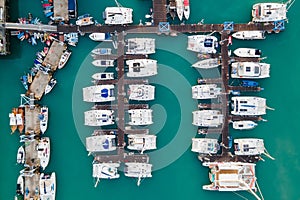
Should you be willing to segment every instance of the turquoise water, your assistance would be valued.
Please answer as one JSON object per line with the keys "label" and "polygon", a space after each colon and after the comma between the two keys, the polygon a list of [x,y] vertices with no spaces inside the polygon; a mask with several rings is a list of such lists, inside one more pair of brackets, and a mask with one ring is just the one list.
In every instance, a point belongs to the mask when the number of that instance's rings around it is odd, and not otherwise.
{"label": "turquoise water", "polygon": [[[51,137],[51,161],[45,172],[55,171],[57,175],[57,200],[104,199],[188,199],[242,199],[234,193],[206,192],[202,190],[202,185],[209,183],[207,168],[202,167],[195,154],[190,151],[190,141],[195,135],[196,128],[191,125],[191,112],[196,109],[196,102],[192,100],[190,86],[196,83],[196,79],[201,75],[205,77],[213,77],[218,75],[218,71],[198,72],[189,65],[195,61],[195,54],[186,51],[186,36],[171,37],[151,35],[157,39],[157,53],[149,57],[159,60],[159,74],[149,79],[156,87],[156,100],[150,103],[154,112],[153,120],[155,124],[149,127],[152,133],[158,136],[158,150],[150,153],[150,162],[154,164],[153,178],[144,180],[138,189],[135,179],[126,178],[121,174],[120,180],[102,181],[95,189],[91,166],[92,157],[88,157],[83,141],[86,136],[91,134],[92,129],[83,126],[83,111],[87,110],[92,105],[82,102],[82,87],[90,85],[90,75],[99,70],[90,64],[91,58],[89,52],[99,44],[90,40],[86,36],[80,38],[79,46],[72,48],[73,54],[66,67],[55,74],[58,82],[52,93],[43,98],[40,104],[49,106],[50,112],[49,127],[45,135]],[[271,64],[271,78],[259,81],[265,90],[255,95],[267,98],[268,105],[276,109],[267,113],[264,117],[269,122],[260,122],[258,127],[253,130],[244,132],[232,131],[233,137],[257,137],[265,139],[265,145],[271,155],[276,158],[275,162],[266,158],[265,162],[258,163],[256,170],[259,184],[265,199],[287,200],[300,199],[297,183],[300,177],[300,158],[298,147],[300,129],[298,125],[299,115],[298,103],[300,99],[300,92],[298,88],[298,77],[300,62],[297,58],[299,28],[298,24],[300,4],[296,2],[288,13],[289,21],[284,32],[277,34],[268,35],[265,41],[240,41],[234,40],[231,49],[239,47],[256,47],[262,50],[267,59],[263,61]],[[0,141],[1,162],[0,169],[0,200],[12,199],[15,192],[18,173],[22,168],[16,164],[16,154],[19,143],[17,134],[10,136],[10,131],[8,114],[12,108],[19,105],[20,94],[25,92],[18,78],[32,65],[35,54],[42,46],[32,46],[25,42],[20,42],[13,38],[11,40],[12,55],[0,58],[1,99],[0,110],[3,117],[0,118],[0,127],[2,135]],[[241,1],[235,0],[209,1],[200,1],[190,0],[191,6],[191,19],[187,22],[195,23],[203,19],[208,23],[220,23],[231,20],[237,23],[250,21],[251,4],[269,1]],[[30,11],[33,15],[43,17],[40,2],[15,1],[10,0],[10,14],[12,22],[19,16],[26,16]],[[90,13],[100,22],[102,12],[106,6],[113,6],[115,1],[86,1],[78,0],[79,14]],[[135,8],[134,13],[134,22],[138,23],[148,11],[152,2],[148,0],[134,0],[130,1],[120,0],[121,5]],[[238,193],[249,199],[254,199],[249,193]],[[107,47],[111,44],[100,44]]]}

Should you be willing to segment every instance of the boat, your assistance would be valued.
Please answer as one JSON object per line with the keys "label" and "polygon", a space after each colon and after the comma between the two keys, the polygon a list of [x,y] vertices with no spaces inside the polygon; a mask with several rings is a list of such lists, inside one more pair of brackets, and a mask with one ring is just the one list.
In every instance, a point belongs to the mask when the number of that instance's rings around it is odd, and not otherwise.
{"label": "boat", "polygon": [[132,125],[148,125],[153,124],[152,117],[152,110],[150,109],[132,109],[128,110],[130,122],[127,124]]}
{"label": "boat", "polygon": [[177,15],[180,21],[183,19],[184,9],[184,5],[183,0],[176,0],[176,7]]}
{"label": "boat", "polygon": [[150,85],[136,84],[134,85],[129,85],[129,98],[130,100],[145,101],[154,100],[155,92],[155,86]]}
{"label": "boat", "polygon": [[114,60],[94,60],[93,62],[92,60],[92,64],[97,67],[113,67],[114,65]]}
{"label": "boat", "polygon": [[92,21],[93,17],[85,17],[77,20],[76,21],[76,25],[81,26],[86,26],[94,24],[93,19]]}
{"label": "boat", "polygon": [[234,54],[239,57],[255,57],[259,58],[261,55],[261,50],[253,48],[238,48],[232,52],[234,53]]}
{"label": "boat", "polygon": [[42,107],[41,108],[41,113],[39,115],[40,125],[40,129],[43,135],[47,129],[48,121],[48,107],[44,106]]}
{"label": "boat", "polygon": [[235,62],[231,64],[231,77],[234,78],[238,78],[257,79],[266,78],[270,77],[270,64],[265,63],[253,62]]}
{"label": "boat", "polygon": [[40,200],[55,200],[56,192],[56,176],[55,172],[52,172],[51,175],[47,175],[43,173],[40,174],[39,185],[39,186],[40,192],[39,190],[40,196]]}
{"label": "boat", "polygon": [[17,187],[16,192],[17,194],[24,195],[24,177],[21,175],[19,175],[17,181]]}
{"label": "boat", "polygon": [[190,9],[189,0],[185,0],[183,1],[184,7],[184,11],[183,12],[184,16],[186,19],[187,21],[189,19],[190,13]]}
{"label": "boat", "polygon": [[126,54],[140,54],[144,55],[147,54],[151,54],[155,53],[155,39],[151,38],[131,38],[127,40],[127,49]]}
{"label": "boat", "polygon": [[26,135],[28,134],[24,135],[20,135],[20,142],[25,142],[29,143],[35,141],[36,139],[35,138],[35,134]]}
{"label": "boat", "polygon": [[236,115],[240,115],[245,116],[249,115],[250,116],[258,116],[266,114],[266,108],[267,108],[266,104],[266,100],[265,98],[249,96],[236,96],[231,98],[232,106],[231,105],[232,109],[231,114]]}
{"label": "boat", "polygon": [[84,112],[85,120],[85,125],[90,126],[103,126],[110,125],[114,124],[114,111],[112,110],[92,110]]}
{"label": "boat", "polygon": [[115,86],[113,85],[104,85],[104,84],[102,85],[91,86],[84,88],[83,89],[83,101],[88,102],[105,102],[114,101],[115,99],[114,90]]}
{"label": "boat", "polygon": [[240,121],[236,121],[232,122],[233,126],[234,129],[243,130],[247,130],[255,128],[257,125],[258,124],[254,122],[249,120],[242,120]]}
{"label": "boat", "polygon": [[53,88],[57,83],[57,80],[55,78],[51,78],[51,79],[45,88],[45,92],[44,93],[45,95],[49,93],[50,93]]}
{"label": "boat", "polygon": [[192,138],[192,147],[191,151],[201,154],[215,154],[219,151],[220,147],[220,146],[217,139],[207,138]]}
{"label": "boat", "polygon": [[111,41],[111,35],[110,33],[106,33],[94,32],[95,33],[91,33],[89,36],[90,39],[94,41]]}
{"label": "boat", "polygon": [[20,135],[23,131],[24,129],[24,109],[21,107],[18,108],[18,113],[16,115],[16,121],[17,127],[19,131]]}
{"label": "boat", "polygon": [[130,77],[143,77],[152,76],[157,74],[157,60],[147,59],[135,59],[131,60],[126,60],[126,65],[128,65],[128,69],[127,76]]}
{"label": "boat", "polygon": [[287,18],[286,14],[287,12],[287,4],[285,3],[256,3],[258,4],[254,4],[252,8],[252,21],[255,22],[273,22],[281,20],[286,20]]}
{"label": "boat", "polygon": [[174,20],[175,19],[176,11],[176,4],[175,0],[171,1],[169,1],[169,7],[168,5],[169,11],[169,13],[172,19]]}
{"label": "boat", "polygon": [[69,50],[65,50],[62,55],[61,57],[58,65],[58,69],[62,69],[66,64],[68,60],[69,59],[72,52]]}
{"label": "boat", "polygon": [[[20,171],[20,175],[22,175],[24,177],[34,177],[32,176],[37,175],[38,171],[39,168],[37,167],[27,167],[21,170]],[[25,191],[26,193],[26,189],[25,187]]]}
{"label": "boat", "polygon": [[223,124],[224,116],[219,110],[199,110],[197,111],[193,111],[193,120],[192,124],[196,126],[211,127],[217,127]]}
{"label": "boat", "polygon": [[118,167],[120,167],[120,164],[118,163],[93,163],[93,177],[98,179],[97,180],[95,186],[96,187],[100,179],[116,179],[120,177],[120,176],[118,173]]}
{"label": "boat", "polygon": [[195,99],[209,99],[216,98],[221,94],[222,88],[216,86],[218,85],[215,84],[201,84],[203,85],[198,85],[192,86],[192,98]]}
{"label": "boat", "polygon": [[91,52],[97,55],[110,55],[112,51],[112,49],[110,48],[95,48],[97,49],[93,49]]}
{"label": "boat", "polygon": [[86,14],[81,15],[77,17],[77,21],[78,20],[85,18],[90,17],[90,14],[86,13]]}
{"label": "boat", "polygon": [[130,177],[138,178],[137,185],[138,186],[140,185],[142,177],[143,178],[151,178],[152,176],[152,164],[146,163],[131,162],[127,162],[125,163],[124,174],[125,176]]}
{"label": "boat", "polygon": [[116,150],[116,135],[93,135],[95,136],[86,137],[86,149],[89,153],[90,154],[94,152],[103,152],[112,151]]}
{"label": "boat", "polygon": [[196,68],[205,69],[209,69],[218,67],[221,63],[219,58],[210,58],[202,60],[201,60],[193,64],[192,66]]}
{"label": "boat", "polygon": [[113,80],[114,78],[114,73],[112,72],[105,72],[103,73],[96,73],[92,75],[92,78],[95,80]]}
{"label": "boat", "polygon": [[33,80],[33,76],[32,73],[28,73],[27,76],[29,85],[30,84],[31,84]]}
{"label": "boat", "polygon": [[69,0],[68,3],[68,14],[70,19],[75,19],[77,16],[77,1],[75,0]]}
{"label": "boat", "polygon": [[259,87],[259,83],[255,81],[247,80],[242,80],[241,85],[241,86],[246,87]]}
{"label": "boat", "polygon": [[264,153],[265,151],[264,143],[263,139],[251,138],[245,138],[241,139],[234,139],[234,151],[235,155],[260,155]]}
{"label": "boat", "polygon": [[37,153],[37,157],[38,157],[40,161],[40,165],[44,171],[47,166],[49,162],[50,158],[50,141],[49,137],[44,137],[40,139],[36,147]]}
{"label": "boat", "polygon": [[129,24],[133,23],[132,15],[133,9],[129,8],[121,7],[106,7],[105,11],[103,13],[103,19],[105,20],[105,24],[112,25],[118,25]]}
{"label": "boat", "polygon": [[23,146],[21,146],[18,148],[17,155],[17,163],[20,164],[24,164],[25,162],[25,150]]}
{"label": "boat", "polygon": [[128,137],[128,144],[127,148],[130,150],[133,150],[140,151],[142,155],[144,151],[149,150],[153,150],[157,148],[156,145],[156,137],[155,135],[143,134],[129,134]]}
{"label": "boat", "polygon": [[213,54],[217,52],[216,48],[218,47],[218,40],[215,36],[207,35],[195,35],[191,36],[188,36],[188,43],[187,50],[194,51],[194,52],[208,54],[206,53]]}
{"label": "boat", "polygon": [[27,91],[28,89],[28,79],[27,75],[23,75],[23,77],[22,75],[20,79],[22,84]]}
{"label": "boat", "polygon": [[16,115],[18,110],[16,109],[18,108],[13,108],[12,111],[12,113],[9,113],[10,122],[11,132],[12,130],[11,134],[15,132],[17,128],[17,122]]}
{"label": "boat", "polygon": [[233,37],[237,39],[247,40],[260,39],[265,39],[265,34],[264,36],[265,31],[239,31],[234,33],[233,32],[232,37]]}

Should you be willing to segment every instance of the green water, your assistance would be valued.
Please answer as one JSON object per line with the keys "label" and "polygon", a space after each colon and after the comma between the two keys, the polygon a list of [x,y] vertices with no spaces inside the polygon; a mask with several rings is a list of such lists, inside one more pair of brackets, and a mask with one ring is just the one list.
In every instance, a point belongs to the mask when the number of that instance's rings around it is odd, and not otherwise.
{"label": "green water", "polygon": [[[149,79],[152,84],[156,86],[156,100],[149,103],[154,111],[153,119],[156,124],[149,126],[152,133],[158,136],[158,150],[150,153],[150,162],[154,164],[153,178],[143,181],[140,187],[136,187],[136,180],[124,177],[121,171],[121,179],[109,181],[103,180],[95,189],[92,175],[92,157],[88,157],[84,144],[85,137],[91,134],[92,129],[83,125],[83,112],[89,109],[91,104],[82,102],[82,87],[90,85],[90,76],[98,70],[90,64],[91,58],[89,52],[99,44],[90,40],[86,36],[80,38],[79,45],[75,48],[71,48],[73,53],[66,67],[55,74],[58,84],[50,94],[43,98],[40,104],[49,106],[50,112],[49,127],[46,133],[51,139],[51,160],[45,172],[55,171],[57,175],[57,200],[104,199],[193,199],[242,199],[234,193],[206,192],[202,190],[202,185],[209,183],[207,168],[202,167],[195,154],[190,151],[191,138],[196,135],[196,128],[191,125],[192,118],[191,112],[196,109],[196,102],[192,100],[190,86],[196,83],[196,79],[201,75],[205,77],[214,77],[218,75],[218,71],[202,71],[198,72],[189,66],[196,60],[194,53],[186,51],[186,36],[171,37],[151,35],[156,38],[157,54],[149,56],[159,61],[158,75]],[[256,47],[262,50],[267,59],[263,62],[271,63],[271,78],[259,81],[265,90],[255,95],[267,98],[268,105],[276,109],[267,113],[264,117],[269,122],[261,122],[258,127],[253,130],[244,132],[232,131],[233,137],[255,137],[264,138],[267,150],[277,160],[273,161],[266,158],[265,162],[258,163],[256,170],[257,178],[265,199],[292,200],[300,200],[300,195],[297,184],[300,177],[300,157],[298,147],[300,129],[298,125],[299,115],[298,103],[300,99],[299,81],[300,63],[297,57],[298,37],[300,33],[298,22],[300,5],[297,1],[288,13],[289,21],[284,32],[277,34],[268,35],[265,41],[240,41],[234,40],[231,49],[239,47]],[[35,54],[42,46],[32,46],[25,42],[20,42],[13,38],[11,40],[12,55],[0,58],[1,99],[0,110],[0,127],[2,135],[0,141],[1,162],[0,169],[0,200],[12,199],[15,193],[17,176],[22,167],[16,164],[16,154],[19,143],[17,134],[10,136],[10,131],[8,114],[12,108],[19,105],[20,94],[25,91],[18,78],[32,65]],[[191,8],[191,18],[188,22],[193,24],[205,18],[205,23],[220,23],[231,20],[237,23],[246,22],[250,20],[251,5],[258,2],[269,2],[265,0],[240,1],[236,0],[202,1],[190,0]],[[25,16],[30,12],[46,21],[42,16],[42,10],[39,1],[28,2],[11,0],[9,4],[11,21],[16,20],[20,16]],[[114,5],[114,1],[88,1],[78,0],[79,14],[90,13],[102,24],[101,14],[105,7]],[[120,1],[122,5],[134,8],[134,22],[138,23],[148,11],[153,1],[147,0]],[[245,191],[240,194],[249,199],[255,199]],[[111,44],[100,44],[107,47]]]}

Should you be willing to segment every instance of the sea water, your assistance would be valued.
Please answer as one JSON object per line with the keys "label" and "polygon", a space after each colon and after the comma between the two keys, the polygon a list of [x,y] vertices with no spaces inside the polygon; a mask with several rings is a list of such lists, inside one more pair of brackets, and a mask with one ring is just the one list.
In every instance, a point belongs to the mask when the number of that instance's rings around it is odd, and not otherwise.
{"label": "sea water", "polygon": [[[196,84],[197,77],[216,77],[220,74],[218,70],[204,71],[198,71],[190,66],[197,60],[195,54],[186,50],[187,35],[180,33],[177,37],[150,35],[139,36],[156,38],[156,54],[149,57],[158,60],[159,66],[157,76],[149,78],[149,82],[156,86],[156,100],[149,103],[153,110],[153,118],[154,124],[148,127],[151,133],[157,135],[157,143],[158,149],[149,153],[150,159],[154,169],[152,178],[143,180],[140,187],[136,187],[136,179],[128,178],[121,172],[121,179],[100,181],[98,187],[94,188],[95,181],[92,177],[92,156],[88,157],[85,147],[85,137],[92,133],[92,128],[83,126],[84,117],[83,112],[89,109],[93,104],[82,102],[82,87],[92,85],[90,75],[101,70],[89,64],[92,60],[89,52],[97,46],[112,47],[110,43],[97,43],[89,39],[87,35],[79,38],[79,43],[77,47],[71,47],[73,52],[69,61],[65,68],[59,71],[54,75],[58,82],[52,92],[44,97],[38,104],[49,106],[49,125],[45,136],[51,137],[51,160],[45,171],[49,173],[55,170],[57,179],[57,200],[103,199],[220,199],[255,199],[248,192],[237,193],[243,197],[231,192],[211,192],[202,190],[202,185],[209,183],[208,169],[201,166],[196,154],[190,151],[191,138],[196,136],[196,128],[192,124],[192,111],[197,109],[197,102],[191,98],[191,86]],[[299,3],[295,2],[287,14],[290,22],[286,24],[286,30],[279,34],[268,34],[266,40],[260,41],[243,41],[233,40],[232,50],[239,47],[251,47],[261,49],[266,62],[271,64],[271,78],[258,81],[265,91],[250,94],[267,98],[267,105],[276,109],[268,112],[264,117],[268,122],[260,122],[256,128],[250,131],[240,131],[230,130],[234,138],[256,137],[264,139],[266,148],[276,161],[265,158],[265,162],[258,162],[256,169],[257,180],[265,199],[287,200],[300,199],[297,182],[300,178],[300,155],[297,147],[300,139],[299,116],[298,103],[300,99],[299,81],[300,63],[297,57],[299,28],[297,19],[300,20]],[[1,101],[0,108],[0,127],[2,135],[0,141],[1,162],[0,169],[0,200],[12,199],[15,193],[17,176],[22,167],[15,164],[17,150],[20,145],[18,134],[10,135],[10,131],[8,114],[12,108],[20,105],[20,95],[25,91],[19,79],[33,64],[36,52],[42,49],[43,45],[32,46],[25,41],[21,42],[12,36],[11,41],[11,55],[0,58]],[[191,10],[190,19],[185,23],[196,23],[203,19],[205,23],[222,23],[226,21],[233,21],[237,23],[248,23],[251,19],[251,7],[254,3],[270,1],[262,0],[240,1],[236,0],[202,1],[190,0]],[[16,21],[18,17],[26,17],[29,12],[47,22],[42,12],[40,1],[31,2],[10,0],[9,4],[10,8],[10,21]],[[107,6],[115,6],[115,2],[111,0],[103,1],[88,1],[78,0],[78,14],[90,13],[98,22],[103,23],[102,12]],[[149,14],[152,0],[119,0],[123,6],[134,8],[134,23],[145,22],[144,14]],[[126,39],[137,35],[127,35]],[[173,24],[178,22],[169,21]]]}

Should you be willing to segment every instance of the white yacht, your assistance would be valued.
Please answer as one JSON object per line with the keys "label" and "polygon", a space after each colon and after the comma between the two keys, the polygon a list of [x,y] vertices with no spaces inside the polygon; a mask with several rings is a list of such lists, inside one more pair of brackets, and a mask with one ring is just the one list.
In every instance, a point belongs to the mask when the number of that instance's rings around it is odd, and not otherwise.
{"label": "white yacht", "polygon": [[140,54],[144,55],[147,54],[151,54],[155,53],[155,39],[151,38],[129,38],[127,42],[127,49],[126,54]]}
{"label": "white yacht", "polygon": [[19,194],[24,195],[24,181],[25,183],[23,175],[19,175],[17,181],[17,186],[16,193]]}
{"label": "white yacht", "polygon": [[233,51],[233,52],[236,56],[241,57],[255,57],[259,58],[261,55],[261,50],[253,48],[238,48]]}
{"label": "white yacht", "polygon": [[130,77],[143,77],[152,76],[157,74],[157,60],[147,59],[136,59],[132,60],[126,60],[126,65],[128,65],[128,69],[127,76]]}
{"label": "white yacht", "polygon": [[106,33],[94,32],[95,33],[91,33],[89,36],[89,37],[91,40],[100,42],[101,41],[111,41],[111,37],[110,33]]}
{"label": "white yacht", "polygon": [[207,35],[194,35],[192,36],[188,36],[188,43],[187,50],[193,51],[199,53],[215,53],[217,52],[216,48],[218,47],[218,40],[215,36]]}
{"label": "white yacht", "polygon": [[222,113],[221,115],[221,112],[217,110],[200,110],[196,111],[193,111],[193,125],[197,126],[212,127],[217,127],[223,124],[224,117]]}
{"label": "white yacht", "polygon": [[152,150],[157,148],[156,145],[156,137],[155,135],[143,134],[132,134],[128,135],[128,144],[127,148],[131,150],[134,150],[141,151],[141,155],[144,151],[148,150]]}
{"label": "white yacht", "polygon": [[150,109],[130,109],[132,110],[128,110],[130,122],[127,124],[132,125],[149,125],[153,123],[152,118],[152,110]]}
{"label": "white yacht", "polygon": [[114,60],[109,60],[111,59],[107,60],[103,60],[100,59],[92,61],[92,64],[97,67],[113,67],[114,65]]}
{"label": "white yacht", "polygon": [[120,177],[120,175],[118,173],[118,167],[120,167],[120,164],[118,163],[94,163],[93,166],[93,177],[98,179],[116,179]]}
{"label": "white yacht", "polygon": [[62,69],[66,64],[70,57],[72,53],[70,50],[65,50],[62,55],[59,62],[58,67],[58,69]]}
{"label": "white yacht", "polygon": [[259,155],[264,153],[265,151],[264,143],[263,139],[251,138],[245,138],[241,139],[234,139],[234,143],[235,155]]}
{"label": "white yacht", "polygon": [[112,25],[118,25],[129,24],[133,23],[132,15],[133,9],[129,8],[121,7],[106,7],[105,11],[103,13],[103,19],[105,20],[105,24]]}
{"label": "white yacht", "polygon": [[18,148],[17,155],[17,163],[22,164],[26,163],[25,162],[25,150],[23,146],[21,146]]}
{"label": "white yacht", "polygon": [[51,78],[51,79],[45,88],[44,94],[46,95],[46,94],[50,93],[56,84],[57,84],[57,80],[55,78]]}
{"label": "white yacht", "polygon": [[217,66],[221,65],[220,59],[218,58],[210,58],[206,59],[198,61],[192,65],[193,67],[203,69],[209,69],[219,67]]}
{"label": "white yacht", "polygon": [[177,15],[180,21],[183,19],[184,9],[184,5],[183,0],[176,0],[176,9]]}
{"label": "white yacht", "polygon": [[116,136],[114,135],[96,135],[94,136],[86,137],[86,148],[89,153],[89,154],[93,152],[103,152],[116,150]]}
{"label": "white yacht", "polygon": [[107,102],[114,101],[115,99],[114,90],[115,86],[113,85],[94,85],[96,86],[91,86],[84,88],[83,89],[83,101],[90,102]]}
{"label": "white yacht", "polygon": [[47,175],[43,173],[40,174],[39,186],[40,192],[40,200],[55,200],[56,192],[56,176],[55,172],[52,172],[51,175]]}
{"label": "white yacht", "polygon": [[285,3],[256,3],[258,4],[254,4],[252,8],[252,21],[255,22],[272,22],[280,20],[286,20],[287,18],[286,14],[287,12],[287,4]]}
{"label": "white yacht", "polygon": [[131,177],[138,178],[138,180],[137,185],[139,186],[142,178],[148,178],[152,177],[152,173],[151,175],[152,169],[152,164],[144,163],[130,162],[126,162],[125,164],[124,175],[128,177]]}
{"label": "white yacht", "polygon": [[91,111],[87,111],[84,113],[85,117],[85,125],[90,126],[101,126],[110,125],[114,124],[114,111],[112,110],[89,110]]}
{"label": "white yacht", "polygon": [[49,162],[50,158],[50,141],[49,137],[44,137],[42,138],[41,138],[36,147],[37,155],[37,156],[40,160],[40,165],[44,171],[47,166]]}
{"label": "white yacht", "polygon": [[41,108],[41,113],[39,115],[40,125],[40,129],[43,135],[47,129],[48,123],[48,107],[44,106],[42,107]]}
{"label": "white yacht", "polygon": [[265,39],[265,34],[264,36],[265,31],[239,31],[232,34],[232,38],[233,37],[237,39],[247,40],[260,39]]}
{"label": "white yacht", "polygon": [[184,11],[183,12],[184,16],[186,19],[187,21],[189,19],[190,15],[190,9],[189,0],[185,0],[183,1],[184,7]]}
{"label": "white yacht", "polygon": [[137,84],[133,85],[129,85],[129,99],[132,100],[145,101],[154,100],[155,96],[155,86],[149,85],[140,84]]}
{"label": "white yacht", "polygon": [[202,85],[198,85],[192,86],[192,98],[195,99],[209,99],[216,98],[221,94],[221,90],[223,90],[215,84],[200,84]]}
{"label": "white yacht", "polygon": [[236,115],[242,115],[257,116],[266,114],[266,109],[267,107],[265,98],[258,97],[242,96],[236,96],[231,98],[232,104],[232,109],[231,114]]}
{"label": "white yacht", "polygon": [[233,128],[239,130],[249,130],[255,128],[257,125],[258,124],[250,120],[242,120],[240,121],[236,121],[232,122]]}
{"label": "white yacht", "polygon": [[270,64],[266,63],[252,62],[235,62],[231,64],[231,77],[234,78],[238,78],[257,79],[266,78],[270,77]]}
{"label": "white yacht", "polygon": [[104,72],[102,73],[96,73],[92,75],[92,78],[95,80],[113,80],[114,78],[114,73],[112,72]]}
{"label": "white yacht", "polygon": [[192,138],[192,147],[191,151],[196,152],[202,154],[216,154],[220,148],[220,146],[217,139],[207,138]]}
{"label": "white yacht", "polygon": [[91,52],[94,54],[99,55],[111,55],[112,51],[112,49],[110,48],[97,48],[95,50],[94,48]]}

